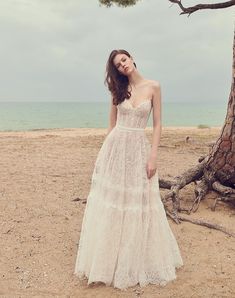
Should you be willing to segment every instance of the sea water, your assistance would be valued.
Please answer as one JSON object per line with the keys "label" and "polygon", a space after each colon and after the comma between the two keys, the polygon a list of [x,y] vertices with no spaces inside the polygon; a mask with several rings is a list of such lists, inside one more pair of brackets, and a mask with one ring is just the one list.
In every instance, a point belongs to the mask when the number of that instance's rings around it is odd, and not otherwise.
{"label": "sea water", "polygon": [[[97,102],[0,102],[0,131],[11,130],[15,131],[24,130],[62,128],[78,128],[82,127],[91,128],[107,128],[108,126],[110,105],[109,102]],[[162,122],[163,126],[196,126],[200,125],[213,126],[222,126],[225,118],[227,105],[225,102],[213,102],[162,102]],[[151,112],[147,126],[152,126],[153,121]]]}

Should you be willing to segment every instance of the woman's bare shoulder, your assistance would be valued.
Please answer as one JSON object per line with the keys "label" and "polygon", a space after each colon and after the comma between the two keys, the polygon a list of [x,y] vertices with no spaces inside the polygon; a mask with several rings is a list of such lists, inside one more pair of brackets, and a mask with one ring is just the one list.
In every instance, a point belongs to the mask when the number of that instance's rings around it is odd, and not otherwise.
{"label": "woman's bare shoulder", "polygon": [[161,88],[160,83],[160,82],[156,80],[152,80],[148,79],[150,80],[146,80],[146,84],[148,85],[148,88],[150,88],[152,93],[154,94],[156,92],[160,91]]}
{"label": "woman's bare shoulder", "polygon": [[160,82],[156,80],[146,79],[145,80],[145,85],[151,88],[160,88]]}
{"label": "woman's bare shoulder", "polygon": [[159,88],[160,86],[160,82],[156,80],[147,80],[147,84],[151,87],[155,88]]}

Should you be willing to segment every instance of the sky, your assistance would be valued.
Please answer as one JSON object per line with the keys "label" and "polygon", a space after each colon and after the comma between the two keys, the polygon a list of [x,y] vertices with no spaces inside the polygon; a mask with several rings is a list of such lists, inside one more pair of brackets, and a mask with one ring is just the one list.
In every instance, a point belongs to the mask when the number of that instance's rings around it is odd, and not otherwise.
{"label": "sky", "polygon": [[[167,102],[201,102],[205,101],[218,102],[227,102],[231,85],[232,71],[232,49],[235,14],[235,7],[226,9],[196,12],[189,17],[185,15],[179,15],[180,11],[177,5],[172,5],[168,0],[139,0],[135,6],[124,8],[113,6],[109,8],[100,5],[98,0],[0,0],[0,18],[1,22],[0,31],[1,40],[0,45],[0,78],[1,82],[0,95],[0,101],[80,101],[110,101],[110,95],[104,83],[106,62],[110,53],[114,49],[125,49],[133,56],[139,71],[145,78],[159,81],[162,89],[162,99]],[[185,4],[190,5],[198,2],[190,0],[185,0]],[[203,3],[208,1],[199,1]]]}

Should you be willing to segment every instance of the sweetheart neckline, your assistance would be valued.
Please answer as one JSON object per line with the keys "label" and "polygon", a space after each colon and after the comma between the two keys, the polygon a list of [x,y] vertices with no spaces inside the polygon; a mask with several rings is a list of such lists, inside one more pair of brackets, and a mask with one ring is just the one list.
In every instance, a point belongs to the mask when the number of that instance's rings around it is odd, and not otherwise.
{"label": "sweetheart neckline", "polygon": [[134,107],[130,101],[126,99],[124,100],[127,101],[128,101],[130,106],[131,106],[132,109],[136,109],[142,105],[143,104],[147,102],[150,102],[151,104],[151,99],[147,99],[145,100],[135,107]]}

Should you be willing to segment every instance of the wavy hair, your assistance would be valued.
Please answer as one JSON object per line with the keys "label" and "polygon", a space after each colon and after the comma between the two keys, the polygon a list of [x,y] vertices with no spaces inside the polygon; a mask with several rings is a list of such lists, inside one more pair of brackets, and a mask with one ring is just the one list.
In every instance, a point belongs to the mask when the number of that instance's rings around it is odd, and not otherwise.
{"label": "wavy hair", "polygon": [[[106,74],[105,83],[108,87],[109,91],[111,92],[113,99],[113,104],[117,105],[126,99],[130,98],[131,94],[131,93],[128,89],[129,81],[128,77],[120,73],[117,69],[113,62],[114,59],[117,54],[124,54],[128,56],[128,57],[132,57],[131,56],[127,51],[123,49],[118,49],[120,50],[114,50],[110,53],[106,66]],[[136,64],[134,63],[134,64],[136,68]]]}

